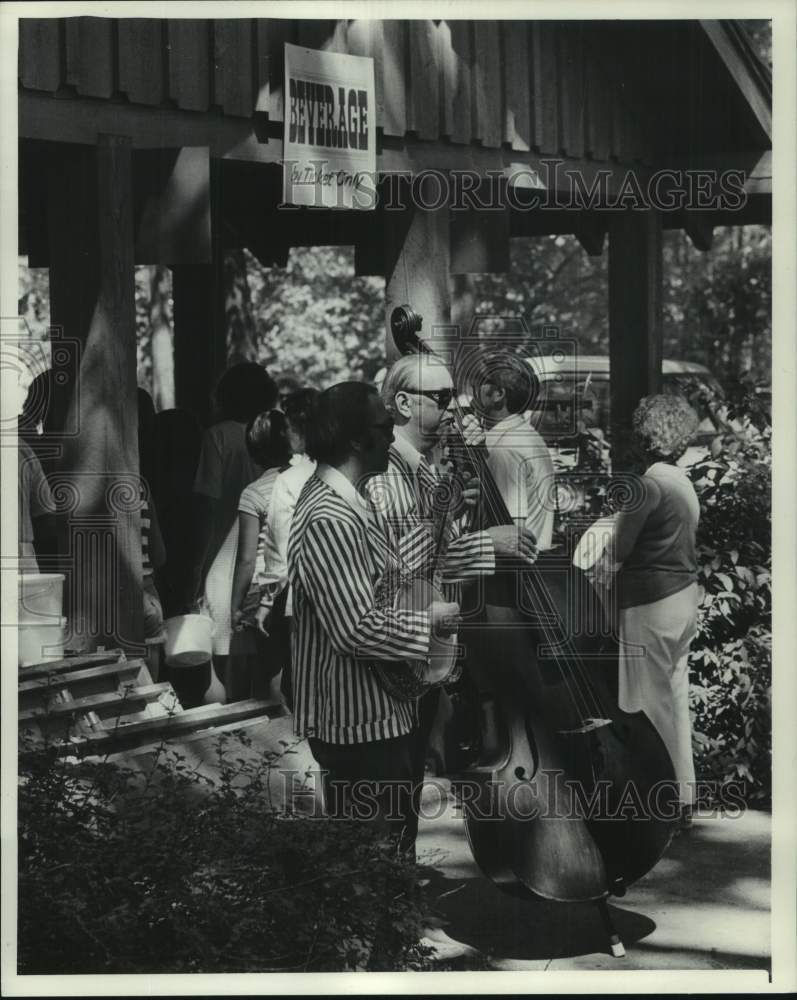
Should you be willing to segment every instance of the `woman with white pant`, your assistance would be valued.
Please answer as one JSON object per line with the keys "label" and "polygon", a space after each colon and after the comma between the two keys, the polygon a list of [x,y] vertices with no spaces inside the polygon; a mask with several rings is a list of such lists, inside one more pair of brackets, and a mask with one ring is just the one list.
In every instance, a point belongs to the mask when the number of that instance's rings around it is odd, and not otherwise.
{"label": "woman with white pant", "polygon": [[692,753],[688,679],[688,651],[697,630],[698,601],[696,535],[699,516],[698,498],[686,471],[677,465],[698,425],[698,417],[684,398],[667,394],[643,398],[633,416],[633,433],[647,460],[638,501],[618,515],[614,543],[614,558],[623,565],[618,576],[620,622],[619,706],[626,712],[643,711],[658,730],[673,760],[684,824],[688,825],[694,794],[695,773]]}

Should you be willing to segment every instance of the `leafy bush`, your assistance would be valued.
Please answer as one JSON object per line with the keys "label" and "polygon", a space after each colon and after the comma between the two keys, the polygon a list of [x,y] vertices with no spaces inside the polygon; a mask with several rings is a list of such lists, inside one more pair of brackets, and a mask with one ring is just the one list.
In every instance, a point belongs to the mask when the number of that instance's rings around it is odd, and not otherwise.
{"label": "leafy bush", "polygon": [[362,824],[276,811],[268,805],[268,771],[279,755],[273,755],[255,767],[234,756],[234,742],[219,738],[220,779],[214,783],[189,768],[180,754],[163,748],[152,769],[144,774],[107,762],[70,764],[41,749],[24,755],[19,788],[19,972],[24,973],[131,973],[387,970],[425,967],[426,953],[418,942],[426,916],[418,882],[419,870]]}
{"label": "leafy bush", "polygon": [[771,669],[771,429],[765,425],[760,431],[737,401],[735,427],[712,447],[713,456],[690,470],[701,504],[701,519],[698,532],[699,582],[702,588],[698,635],[693,643],[691,655],[691,700],[697,768],[702,776],[716,780],[743,779],[747,786],[747,801],[753,804],[768,805],[771,793],[771,739],[770,716]]}

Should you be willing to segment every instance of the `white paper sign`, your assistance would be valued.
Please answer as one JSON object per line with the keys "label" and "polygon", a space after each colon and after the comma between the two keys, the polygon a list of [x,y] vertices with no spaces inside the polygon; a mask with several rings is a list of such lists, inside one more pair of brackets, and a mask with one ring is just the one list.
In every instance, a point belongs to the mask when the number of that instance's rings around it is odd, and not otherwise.
{"label": "white paper sign", "polygon": [[309,49],[285,43],[283,201],[288,204],[334,208],[371,209],[375,207],[376,173],[376,116],[373,59]]}

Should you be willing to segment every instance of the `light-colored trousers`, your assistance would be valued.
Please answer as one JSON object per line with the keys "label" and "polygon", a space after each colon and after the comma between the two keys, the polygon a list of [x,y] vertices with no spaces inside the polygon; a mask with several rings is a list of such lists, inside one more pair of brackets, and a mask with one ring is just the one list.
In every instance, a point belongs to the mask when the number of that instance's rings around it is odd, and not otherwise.
{"label": "light-colored trousers", "polygon": [[695,582],[677,593],[652,603],[620,610],[619,707],[626,712],[644,711],[662,738],[673,762],[681,803],[693,803],[695,777],[689,704],[688,656],[690,644],[697,631],[698,586]]}

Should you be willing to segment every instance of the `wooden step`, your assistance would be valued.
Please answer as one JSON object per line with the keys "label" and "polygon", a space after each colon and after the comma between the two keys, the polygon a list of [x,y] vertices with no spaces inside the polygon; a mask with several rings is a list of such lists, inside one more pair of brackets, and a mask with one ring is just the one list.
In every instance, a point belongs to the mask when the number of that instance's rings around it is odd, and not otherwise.
{"label": "wooden step", "polygon": [[88,667],[114,663],[127,660],[120,649],[106,651],[65,658],[60,660],[47,661],[37,664],[19,667],[19,680],[24,681],[55,674],[67,673],[83,669]]}
{"label": "wooden step", "polygon": [[[288,810],[300,814],[321,815],[323,810],[318,766],[313,758],[306,740],[296,737],[293,730],[294,720],[289,713],[283,712],[271,718],[261,716],[241,721],[222,724],[212,728],[179,735],[168,741],[150,741],[138,747],[113,753],[104,758],[142,776],[142,780],[158,782],[160,774],[156,765],[171,758],[169,751],[179,753],[183,766],[215,782],[221,779],[219,756],[219,737],[235,732],[245,733],[248,746],[231,739],[227,745],[227,762],[234,767],[241,762],[242,771],[249,766],[256,769],[273,757],[273,762],[265,777],[267,790],[264,794],[264,807],[280,812]],[[201,796],[206,790],[204,783],[184,789],[186,794]],[[241,787],[239,780],[235,778],[235,787]]]}
{"label": "wooden step", "polygon": [[87,755],[112,753],[159,740],[166,740],[182,734],[260,716],[272,718],[284,713],[283,707],[263,700],[251,699],[226,705],[209,705],[184,710],[166,718],[149,720],[109,727],[105,723],[100,730],[80,736],[58,748],[61,755]]}
{"label": "wooden step", "polygon": [[64,745],[82,741],[96,733],[116,732],[127,727],[144,722],[163,720],[179,709],[179,702],[170,684],[164,683],[132,687],[127,691],[114,691],[77,699],[67,691],[55,692],[55,697],[49,704],[22,712],[19,717],[19,738],[24,750],[26,743],[31,750],[39,744]]}
{"label": "wooden step", "polygon": [[117,662],[75,671],[64,674],[48,674],[20,682],[18,686],[20,710],[48,697],[49,692],[60,690],[69,690],[75,697],[119,690],[124,685],[148,685],[154,683],[146,665],[140,660],[122,660]]}

